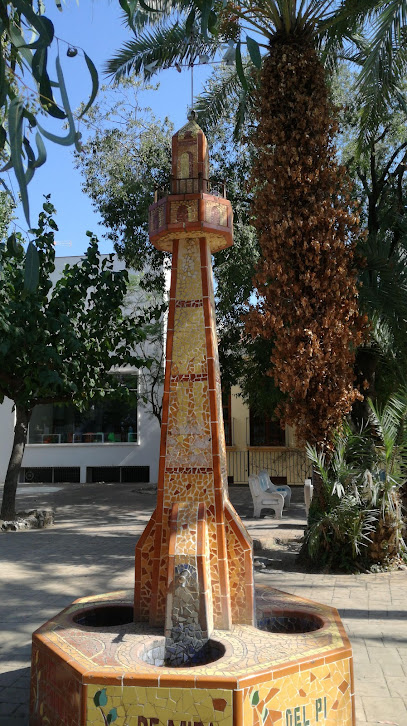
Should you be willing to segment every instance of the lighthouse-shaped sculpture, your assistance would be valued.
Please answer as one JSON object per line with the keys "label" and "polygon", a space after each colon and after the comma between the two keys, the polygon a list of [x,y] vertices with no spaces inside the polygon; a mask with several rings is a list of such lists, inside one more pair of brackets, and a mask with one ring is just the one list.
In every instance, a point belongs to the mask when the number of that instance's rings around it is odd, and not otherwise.
{"label": "lighthouse-shaped sculpture", "polygon": [[149,228],[151,242],[159,249],[172,252],[172,266],[167,335],[166,362],[159,469],[157,507],[136,549],[135,620],[159,626],[165,624],[167,662],[179,663],[204,657],[205,645],[213,628],[227,630],[234,623],[254,624],[253,574],[250,538],[228,498],[225,442],[217,342],[211,255],[233,244],[231,203],[223,197],[212,194],[209,187],[209,163],[206,137],[191,115],[188,123],[173,136],[171,194],[159,200],[150,207]]}
{"label": "lighthouse-shaped sculpture", "polygon": [[132,592],[116,591],[79,598],[33,633],[30,711],[30,726],[96,726],[115,723],[119,726],[312,726],[355,726],[352,651],[336,609],[281,592],[260,583],[256,586],[257,626],[254,622],[254,590],[250,538],[228,499],[226,463],[211,263],[211,254],[232,244],[232,212],[228,201],[209,192],[206,138],[192,117],[173,139],[173,169],[171,195],[157,201],[150,209],[150,237],[155,246],[172,253],[172,267],[157,506],[136,547],[134,605]]}

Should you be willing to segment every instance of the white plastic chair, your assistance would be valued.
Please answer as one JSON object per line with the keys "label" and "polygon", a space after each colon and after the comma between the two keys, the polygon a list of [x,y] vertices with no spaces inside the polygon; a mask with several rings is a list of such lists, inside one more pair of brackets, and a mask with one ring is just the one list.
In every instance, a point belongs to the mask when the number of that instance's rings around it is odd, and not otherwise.
{"label": "white plastic chair", "polygon": [[253,502],[253,516],[259,519],[262,509],[269,508],[273,509],[277,518],[281,520],[284,503],[284,498],[282,494],[277,492],[267,492],[263,491],[260,485],[259,477],[256,475],[249,475],[249,485]]}
{"label": "white plastic chair", "polygon": [[283,495],[284,501],[288,509],[290,507],[291,497],[291,488],[287,485],[274,485],[267,471],[268,470],[260,470],[259,475],[260,485],[264,491],[269,492],[277,492]]}
{"label": "white plastic chair", "polygon": [[310,505],[312,500],[313,494],[313,489],[312,480],[310,479],[305,479],[304,486],[304,500],[306,512],[306,516],[308,520],[308,518]]}

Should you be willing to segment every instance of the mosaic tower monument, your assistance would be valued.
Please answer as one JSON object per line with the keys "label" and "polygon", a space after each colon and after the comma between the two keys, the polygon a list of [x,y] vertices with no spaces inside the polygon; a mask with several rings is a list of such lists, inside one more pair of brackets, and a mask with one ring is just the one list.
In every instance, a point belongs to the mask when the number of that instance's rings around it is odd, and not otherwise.
{"label": "mosaic tower monument", "polygon": [[[172,252],[172,262],[158,487],[157,507],[136,549],[135,620],[148,620],[153,625],[165,624],[167,637],[180,637],[177,619],[179,613],[178,590],[185,603],[186,592],[191,591],[191,602],[197,603],[202,639],[208,638],[213,628],[229,629],[233,623],[254,623],[252,552],[250,538],[228,498],[225,440],[222,413],[222,402],[217,343],[211,254],[232,244],[232,210],[229,200],[209,193],[209,164],[206,138],[192,116],[188,123],[173,137],[171,194],[157,201],[150,209],[150,240],[158,249]],[[194,618],[195,613],[183,607],[182,619]]]}
{"label": "mosaic tower monument", "polygon": [[209,192],[207,139],[193,118],[173,137],[173,168],[171,193],[150,207],[150,238],[155,246],[172,253],[172,264],[157,506],[136,547],[134,593],[112,592],[78,599],[33,633],[30,703],[30,726],[202,726],[355,726],[352,651],[336,609],[259,585],[254,588],[250,538],[228,498],[226,462],[211,263],[211,255],[232,243],[232,213],[229,201]]}

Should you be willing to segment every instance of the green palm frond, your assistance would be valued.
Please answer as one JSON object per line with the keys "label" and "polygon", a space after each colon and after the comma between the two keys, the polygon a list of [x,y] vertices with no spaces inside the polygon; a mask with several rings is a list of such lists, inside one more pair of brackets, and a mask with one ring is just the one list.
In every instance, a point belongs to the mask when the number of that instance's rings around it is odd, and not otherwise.
{"label": "green palm frond", "polygon": [[362,107],[360,144],[367,140],[376,130],[390,100],[399,90],[400,83],[407,69],[407,0],[392,0],[391,2],[379,3],[375,11],[370,12],[372,23],[370,47],[358,81],[358,87]]}
{"label": "green palm frond", "polygon": [[[273,0],[262,0],[259,6],[245,0],[232,8],[241,29],[243,44],[245,31],[266,38],[267,43],[280,39],[299,37],[314,43],[319,49],[323,61],[329,70],[334,68],[338,60],[350,60],[362,67],[358,82],[361,111],[361,132],[359,144],[366,143],[377,128],[391,99],[398,98],[400,106],[404,104],[407,113],[407,106],[400,88],[400,81],[407,69],[407,0]],[[222,38],[216,21],[224,11],[222,4],[212,0],[152,0],[145,3],[138,3],[127,18],[130,27],[135,34],[135,39],[126,43],[107,64],[107,72],[117,78],[132,72],[143,72],[147,78],[159,71],[177,63],[193,63],[202,54],[212,59],[221,48]],[[232,88],[231,96],[236,106],[236,135],[244,123],[250,108],[251,91],[237,92],[231,78]],[[211,103],[205,91],[201,100],[202,116],[215,119],[217,111],[209,108]],[[205,33],[211,15],[210,34]],[[213,108],[217,109],[218,101],[214,97]],[[367,38],[363,38],[363,31],[367,32]]]}
{"label": "green palm frond", "polygon": [[361,28],[367,19],[369,20],[373,15],[377,13],[378,4],[378,0],[342,0],[339,4],[337,3],[331,18],[327,22],[334,30],[337,34],[346,35],[350,27],[357,28]]}
{"label": "green palm frond", "polygon": [[137,4],[131,10],[129,6],[129,13],[123,12],[123,22],[128,25],[135,32],[139,31],[147,26],[151,26],[156,25],[162,22],[163,17],[173,16],[184,11],[188,11],[191,7],[191,0],[147,0],[144,6]]}
{"label": "green palm frond", "polygon": [[207,40],[197,34],[188,35],[185,22],[174,21],[161,24],[139,34],[134,40],[126,42],[118,52],[106,65],[106,70],[109,75],[114,76],[117,80],[132,73],[138,74],[144,71],[145,76],[149,77],[155,72],[168,68],[176,63],[193,63],[201,55],[207,55],[212,59],[218,48],[218,41],[212,38]]}
{"label": "green palm frond", "polygon": [[239,139],[242,130],[253,116],[254,93],[258,83],[258,73],[252,63],[244,61],[243,66],[247,81],[247,90],[243,89],[235,67],[225,67],[215,73],[209,81],[195,103],[195,107],[200,125],[206,130],[216,128],[222,118],[233,115],[234,121],[234,138]]}
{"label": "green palm frond", "polygon": [[[279,37],[294,37],[299,34],[302,38],[307,37],[311,38],[319,34],[329,23],[335,12],[336,0],[302,0],[298,3],[294,0],[267,0],[261,6],[261,13],[258,6],[254,7],[249,13],[245,12],[243,16],[245,21],[253,21],[253,24],[260,22],[262,16],[269,21],[265,35],[271,39]],[[246,6],[251,9],[250,2]]]}
{"label": "green palm frond", "polygon": [[382,357],[393,357],[395,350],[395,339],[392,328],[387,320],[376,311],[370,320],[370,345],[373,345]]}
{"label": "green palm frond", "polygon": [[391,329],[396,334],[399,330],[400,326],[404,326],[407,319],[407,252],[404,245],[407,240],[407,233],[393,251],[391,237],[377,238],[371,236],[361,244],[359,250],[367,262],[360,275],[361,286],[359,292],[360,307],[373,319],[375,315],[379,315],[382,320],[386,320]]}
{"label": "green palm frond", "polygon": [[400,461],[404,460],[407,453],[406,429],[407,409],[407,397],[400,393],[391,397],[383,407],[376,406],[371,400],[368,401],[370,410],[370,421],[378,439],[376,450],[378,454],[377,467],[384,472],[383,490],[385,494],[386,506],[391,507],[391,489],[400,483]]}
{"label": "green palm frond", "polygon": [[326,489],[330,492],[330,477],[329,464],[328,464],[325,452],[323,452],[315,447],[307,443],[306,446],[306,452],[308,459],[312,462],[313,466],[320,477]]}

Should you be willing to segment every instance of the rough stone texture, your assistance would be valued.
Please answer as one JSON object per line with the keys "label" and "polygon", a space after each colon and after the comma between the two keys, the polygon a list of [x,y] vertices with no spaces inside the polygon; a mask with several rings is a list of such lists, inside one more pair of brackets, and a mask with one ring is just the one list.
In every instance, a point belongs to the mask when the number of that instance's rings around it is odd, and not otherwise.
{"label": "rough stone texture", "polygon": [[0,520],[0,531],[12,531],[36,529],[40,529],[52,526],[54,523],[54,511],[51,509],[45,509],[41,510],[33,509],[32,510],[19,512],[17,514],[17,519],[10,521],[4,520]]}

